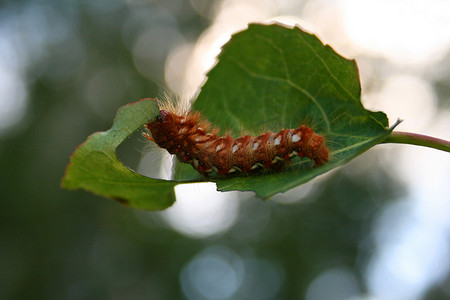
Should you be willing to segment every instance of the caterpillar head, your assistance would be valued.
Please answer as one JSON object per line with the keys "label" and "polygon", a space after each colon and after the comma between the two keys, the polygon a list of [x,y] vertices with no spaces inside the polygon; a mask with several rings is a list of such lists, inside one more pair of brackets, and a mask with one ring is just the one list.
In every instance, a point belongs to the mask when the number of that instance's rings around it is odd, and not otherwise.
{"label": "caterpillar head", "polygon": [[167,123],[169,121],[170,117],[169,118],[170,113],[164,110],[161,110],[159,114],[156,117],[154,121],[157,122],[162,123],[166,122]]}
{"label": "caterpillar head", "polygon": [[174,120],[174,116],[170,113],[169,112],[164,110],[160,110],[159,114],[151,121],[147,124],[147,128],[151,131],[153,137],[155,138],[155,134],[158,135],[158,133],[162,130],[166,130],[170,129],[173,125]]}
{"label": "caterpillar head", "polygon": [[169,143],[173,140],[173,135],[175,135],[179,126],[180,122],[179,117],[165,110],[160,110],[159,114],[152,120],[146,126],[151,133],[151,139],[162,148],[167,148]]}

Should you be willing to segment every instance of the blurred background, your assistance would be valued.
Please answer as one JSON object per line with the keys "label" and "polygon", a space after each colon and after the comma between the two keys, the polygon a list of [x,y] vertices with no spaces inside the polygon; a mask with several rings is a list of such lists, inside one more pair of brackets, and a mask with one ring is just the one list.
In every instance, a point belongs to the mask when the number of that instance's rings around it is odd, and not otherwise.
{"label": "blurred background", "polygon": [[[276,0],[53,0],[2,0],[0,7],[0,299],[278,299],[337,300],[450,299],[450,155],[436,150],[406,145],[379,145],[343,167],[298,188],[263,202],[251,193],[217,193],[214,184],[176,186],[177,203],[164,212],[141,212],[86,192],[61,190],[59,185],[71,153],[91,132],[108,130],[118,107],[145,97],[156,97],[167,91],[187,97],[195,95],[220,50],[232,33],[246,28],[248,23],[275,20],[288,24],[297,24],[314,33],[344,56],[357,59],[361,74],[364,105],[369,109],[386,111],[392,124],[399,118],[406,120],[397,129],[450,139],[450,1],[442,0]],[[145,170],[145,163],[140,163],[145,143],[139,135],[119,149],[119,157],[134,169]]]}

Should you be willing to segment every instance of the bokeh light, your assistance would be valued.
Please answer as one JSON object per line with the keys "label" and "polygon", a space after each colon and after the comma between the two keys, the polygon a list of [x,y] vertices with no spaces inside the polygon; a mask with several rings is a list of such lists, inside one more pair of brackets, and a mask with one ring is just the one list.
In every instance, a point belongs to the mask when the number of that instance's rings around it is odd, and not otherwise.
{"label": "bokeh light", "polygon": [[188,299],[205,299],[216,300],[234,299],[238,296],[240,299],[259,300],[272,299],[276,298],[284,278],[283,272],[279,266],[272,262],[254,257],[242,257],[227,248],[219,246],[213,246],[204,250],[192,259],[183,269],[180,275],[180,279],[183,290]]}
{"label": "bokeh light", "polygon": [[4,69],[0,69],[0,135],[4,134],[14,126],[18,124],[22,119],[24,117],[27,105],[26,90],[22,78],[12,71]]}
{"label": "bokeh light", "polygon": [[[302,0],[223,0],[125,0],[87,1],[26,0],[1,2],[0,7],[0,177],[2,195],[0,203],[0,299],[357,299],[364,300],[417,299],[448,299],[450,295],[450,159],[447,153],[408,145],[379,145],[343,167],[302,186],[263,202],[252,193],[218,193],[214,184],[191,184],[176,186],[177,203],[164,212],[136,212],[82,191],[62,191],[59,184],[70,154],[90,133],[109,129],[118,107],[145,97],[158,97],[166,92],[189,100],[195,98],[222,47],[236,31],[245,29],[248,23],[275,21],[290,25],[299,24],[346,57],[356,59],[361,73],[363,103],[368,109],[386,111],[392,125],[398,118],[404,119],[397,129],[450,139],[450,78],[450,2],[445,0]],[[137,132],[117,154],[129,167],[150,177],[168,179],[172,176],[172,156],[153,147]]]}
{"label": "bokeh light", "polygon": [[221,193],[217,191],[214,183],[198,183],[196,184],[189,184],[177,185],[175,189],[177,201],[172,207],[166,210],[163,214],[170,224],[179,231],[194,237],[204,237],[226,231],[232,226],[236,218],[238,209],[238,205],[236,193]]}
{"label": "bokeh light", "polygon": [[226,248],[216,246],[206,249],[200,253],[182,270],[180,279],[183,290],[188,299],[206,299],[217,300],[230,299],[233,294],[235,294],[243,279],[244,273],[244,268],[242,259],[236,254],[230,250]]}
{"label": "bokeh light", "polygon": [[312,282],[307,291],[305,299],[308,300],[321,300],[325,299],[346,300],[356,298],[361,292],[357,280],[350,270],[343,268],[336,268],[334,269],[328,270],[318,275]]}
{"label": "bokeh light", "polygon": [[449,1],[435,0],[428,1],[418,0],[409,1],[399,0],[368,0],[364,1],[352,0],[339,1],[344,29],[351,40],[359,47],[363,48],[366,53],[384,56],[396,64],[420,64],[438,62],[450,46],[450,21],[448,17],[448,11],[450,11],[450,5]]}

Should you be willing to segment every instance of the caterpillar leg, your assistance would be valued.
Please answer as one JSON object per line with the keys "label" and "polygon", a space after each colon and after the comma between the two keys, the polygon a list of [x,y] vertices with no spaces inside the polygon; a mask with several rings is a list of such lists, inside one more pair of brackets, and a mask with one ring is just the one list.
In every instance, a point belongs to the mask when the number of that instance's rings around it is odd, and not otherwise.
{"label": "caterpillar leg", "polygon": [[144,137],[145,137],[149,140],[153,142],[154,142],[154,140],[148,133],[144,132],[142,133]]}

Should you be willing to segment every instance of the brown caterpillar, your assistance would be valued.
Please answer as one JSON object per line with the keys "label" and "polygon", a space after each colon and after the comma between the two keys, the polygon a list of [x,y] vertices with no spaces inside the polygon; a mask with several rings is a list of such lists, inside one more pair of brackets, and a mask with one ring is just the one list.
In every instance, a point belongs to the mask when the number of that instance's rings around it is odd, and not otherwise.
{"label": "brown caterpillar", "polygon": [[295,156],[307,157],[313,160],[316,167],[328,162],[329,152],[322,137],[309,128],[303,125],[296,129],[284,129],[277,133],[268,132],[255,137],[246,135],[235,139],[228,135],[218,137],[218,130],[212,127],[210,123],[202,119],[199,112],[189,113],[175,113],[173,107],[169,105],[168,109],[161,109],[157,117],[145,125],[152,134],[143,133],[149,140],[154,142],[160,147],[165,149],[171,154],[175,154],[180,162],[191,164],[199,173],[207,177],[213,172],[222,175],[226,175],[238,172],[246,174],[261,168],[270,169],[280,169]]}

